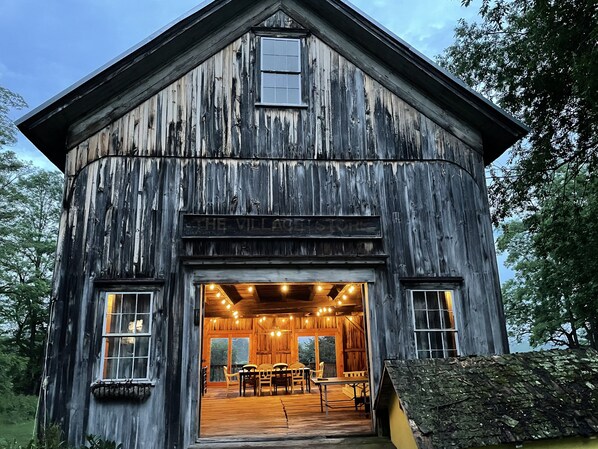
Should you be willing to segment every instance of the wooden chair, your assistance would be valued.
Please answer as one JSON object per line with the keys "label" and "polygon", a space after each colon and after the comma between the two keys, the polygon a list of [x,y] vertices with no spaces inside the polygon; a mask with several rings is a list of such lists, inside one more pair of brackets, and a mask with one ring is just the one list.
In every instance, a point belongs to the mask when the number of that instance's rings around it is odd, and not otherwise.
{"label": "wooden chair", "polygon": [[294,393],[295,388],[296,384],[301,386],[301,392],[305,394],[305,365],[301,363],[297,362],[292,364],[289,368],[291,371],[291,380],[290,378],[291,385],[291,393]]}
{"label": "wooden chair", "polygon": [[229,388],[232,386],[238,386],[240,381],[239,380],[239,373],[229,374],[228,372],[228,368],[224,365],[223,369],[226,382],[226,388],[227,386],[226,395],[228,398]]}
{"label": "wooden chair", "polygon": [[285,393],[288,393],[288,389],[290,382],[290,375],[288,372],[288,365],[285,363],[277,363],[273,365],[273,374],[272,381],[274,388],[274,392],[277,393],[278,391],[278,387],[284,386],[285,390]]}
{"label": "wooden chair", "polygon": [[272,388],[273,366],[270,364],[262,364],[257,367],[258,377],[258,395],[262,394],[263,387],[268,386],[269,392],[272,396]]}
{"label": "wooden chair", "polygon": [[254,396],[258,395],[257,394],[258,384],[258,380],[257,365],[245,365],[243,369],[245,373],[242,378],[242,393],[245,397],[247,387],[253,388]]}
{"label": "wooden chair", "polygon": [[316,370],[311,370],[311,377],[313,381],[313,379],[322,378],[324,375],[324,362],[320,362],[319,364],[319,368]]}

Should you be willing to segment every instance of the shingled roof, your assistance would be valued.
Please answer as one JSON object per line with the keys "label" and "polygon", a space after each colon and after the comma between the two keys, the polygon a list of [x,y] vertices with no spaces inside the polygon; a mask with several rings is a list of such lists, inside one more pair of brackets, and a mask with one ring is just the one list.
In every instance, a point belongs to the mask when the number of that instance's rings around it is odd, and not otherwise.
{"label": "shingled roof", "polygon": [[397,395],[408,418],[419,448],[448,448],[455,449],[581,436],[585,437],[598,435],[598,351],[589,350],[556,350],[485,357],[472,357],[400,361],[396,360],[386,361],[377,407],[386,408],[393,393]]}

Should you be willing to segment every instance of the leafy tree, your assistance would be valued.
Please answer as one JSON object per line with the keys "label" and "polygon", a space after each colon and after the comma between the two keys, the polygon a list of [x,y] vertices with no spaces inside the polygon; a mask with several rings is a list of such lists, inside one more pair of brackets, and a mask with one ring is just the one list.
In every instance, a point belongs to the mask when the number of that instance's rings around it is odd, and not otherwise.
{"label": "leafy tree", "polygon": [[9,204],[12,212],[3,222],[3,228],[0,234],[0,321],[3,331],[7,336],[17,354],[26,358],[27,364],[24,376],[14,382],[18,391],[31,394],[37,391],[41,370],[44,342],[48,317],[48,307],[51,290],[51,281],[61,203],[62,178],[60,173],[30,168],[26,176],[22,176],[14,181],[10,190],[4,192],[3,200]]}
{"label": "leafy tree", "polygon": [[8,116],[8,112],[12,109],[20,109],[27,106],[23,98],[19,95],[1,86],[0,87],[0,148],[16,143],[16,129],[13,123]]}
{"label": "leafy tree", "polygon": [[546,343],[573,348],[585,345],[598,349],[598,237],[598,180],[585,170],[580,173],[572,180],[566,170],[561,170],[548,188],[551,192],[539,206],[538,211],[522,220],[511,221],[503,226],[503,234],[498,240],[499,249],[508,253],[506,264],[515,270],[517,277],[506,282],[503,288],[506,312],[514,335],[520,338],[528,334],[533,347]]}
{"label": "leafy tree", "polygon": [[25,103],[20,96],[0,86],[0,345],[0,364],[11,369],[0,372],[0,388],[12,388],[19,393],[36,393],[39,384],[48,316],[48,303],[61,204],[62,176],[58,173],[37,169],[19,159],[13,152],[2,150],[3,146],[15,143],[16,129],[8,117],[10,109],[24,107]]}
{"label": "leafy tree", "polygon": [[[507,168],[492,170],[491,198],[496,221],[512,215],[537,211],[537,201],[550,192],[546,187],[560,167],[568,166],[569,179],[574,179],[577,173],[585,167],[594,173],[598,160],[597,144],[598,128],[598,11],[595,0],[482,0],[479,23],[460,22],[455,31],[456,40],[439,60],[442,65],[465,80],[470,85],[493,99],[532,128],[528,140],[517,145],[512,150]],[[473,0],[462,0],[467,7]]]}

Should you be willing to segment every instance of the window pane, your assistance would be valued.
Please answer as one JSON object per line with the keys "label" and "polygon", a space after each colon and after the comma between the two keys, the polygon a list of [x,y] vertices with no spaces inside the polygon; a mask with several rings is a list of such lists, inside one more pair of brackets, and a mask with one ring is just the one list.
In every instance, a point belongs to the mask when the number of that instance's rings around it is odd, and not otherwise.
{"label": "window pane", "polygon": [[445,348],[449,350],[454,351],[456,356],[456,347],[457,349],[456,340],[456,336],[455,332],[445,332]]}
{"label": "window pane", "polygon": [[301,100],[300,95],[300,90],[298,89],[289,89],[288,92],[288,103],[291,104],[300,104]]}
{"label": "window pane", "polygon": [[116,337],[111,337],[113,338],[106,338],[105,341],[105,357],[114,358],[119,357],[120,338]]}
{"label": "window pane", "polygon": [[150,312],[150,307],[151,295],[149,294],[139,294],[137,300],[137,313],[140,314],[149,314]]}
{"label": "window pane", "polygon": [[103,378],[106,379],[112,379],[117,377],[118,359],[114,358],[110,358],[105,360],[104,367]]}
{"label": "window pane", "polygon": [[232,341],[231,348],[232,352],[231,357],[231,373],[235,373],[239,371],[242,367],[244,365],[249,363],[249,338],[233,338]]}
{"label": "window pane", "polygon": [[415,313],[415,325],[416,329],[427,329],[429,328],[427,320],[427,312],[424,310],[417,310],[413,313]]}
{"label": "window pane", "polygon": [[135,357],[147,357],[149,354],[149,344],[150,338],[148,337],[136,337],[134,353]]}
{"label": "window pane", "polygon": [[418,350],[428,350],[430,346],[429,343],[429,336],[428,332],[417,332],[416,335],[417,342],[417,346]]}
{"label": "window pane", "polygon": [[428,310],[439,310],[438,296],[437,292],[426,292],[426,301]]}
{"label": "window pane", "polygon": [[132,378],[133,372],[132,373],[133,363],[133,358],[120,358],[119,360],[118,373],[117,377],[120,379],[128,379]]}
{"label": "window pane", "polygon": [[430,335],[430,341],[431,347],[432,349],[443,350],[443,343],[442,332],[431,332]]}
{"label": "window pane", "polygon": [[337,373],[336,368],[336,355],[335,336],[322,336],[318,338],[319,354],[319,361],[324,363],[324,377],[335,377]]}
{"label": "window pane", "polygon": [[117,333],[120,331],[121,323],[121,319],[122,315],[118,314],[108,314],[106,318],[106,330],[105,328],[106,333]]}
{"label": "window pane", "polygon": [[148,358],[136,358],[134,361],[134,368],[133,377],[137,379],[143,379],[149,377],[147,376]]}
{"label": "window pane", "polygon": [[299,362],[312,369],[316,369],[315,359],[315,337],[311,336],[307,337],[298,337],[298,344]]}
{"label": "window pane", "polygon": [[414,291],[413,294],[414,309],[417,310],[425,310],[426,308],[425,296],[425,292],[419,291]]}
{"label": "window pane", "polygon": [[440,329],[442,328],[441,321],[441,316],[439,311],[430,311],[428,314],[429,324],[429,328],[432,329]]}
{"label": "window pane", "polygon": [[134,333],[136,325],[135,324],[135,314],[133,313],[129,313],[127,314],[123,314],[121,320],[120,333]]}
{"label": "window pane", "polygon": [[210,341],[210,382],[221,382],[225,381],[223,368],[228,365],[228,338],[212,338]]}
{"label": "window pane", "polygon": [[150,315],[148,314],[139,314],[135,317],[137,318],[136,322],[135,333],[149,333],[150,331],[149,327],[150,321]]}

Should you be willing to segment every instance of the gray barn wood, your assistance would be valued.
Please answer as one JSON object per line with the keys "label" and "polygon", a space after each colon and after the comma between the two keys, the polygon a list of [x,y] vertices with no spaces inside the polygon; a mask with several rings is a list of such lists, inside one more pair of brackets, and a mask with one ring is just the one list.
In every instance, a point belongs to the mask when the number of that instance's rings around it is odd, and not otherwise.
{"label": "gray barn wood", "polygon": [[[384,359],[416,357],[412,313],[406,292],[412,285],[450,285],[460,293],[455,305],[461,354],[500,354],[508,351],[483,167],[525,133],[524,127],[484,101],[338,0],[280,1],[216,0],[55,101],[26,116],[18,125],[54,162],[63,164],[66,178],[52,304],[52,320],[42,407],[49,422],[59,422],[72,443],[80,444],[87,433],[109,436],[129,447],[184,449],[196,441],[200,328],[193,323],[194,309],[202,307],[198,285],[202,270],[217,263],[224,269],[244,270],[257,281],[278,276],[316,281],[336,272],[340,281],[368,283],[367,324],[372,393],[376,391]],[[90,393],[90,385],[99,378],[104,307],[101,293],[107,289],[156,291],[150,360],[151,394],[143,404],[98,402]],[[193,215],[322,217],[327,216],[380,217],[382,238],[220,239],[182,239],[184,217]],[[286,31],[304,35],[306,106],[290,108],[256,105],[258,33]],[[395,54],[403,58],[403,68],[397,68]],[[258,271],[271,266],[264,278]]]}

